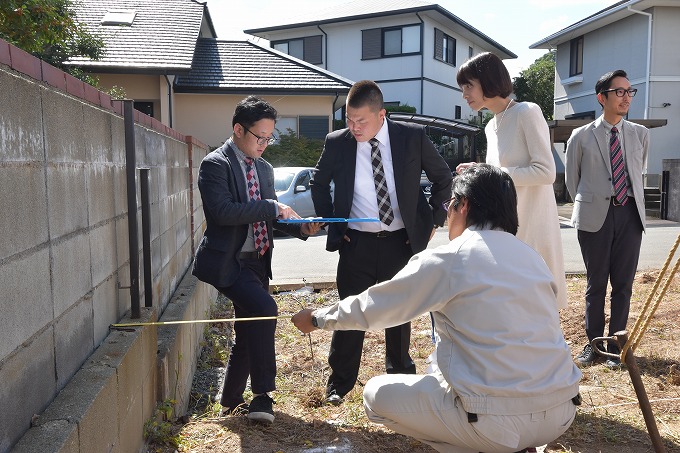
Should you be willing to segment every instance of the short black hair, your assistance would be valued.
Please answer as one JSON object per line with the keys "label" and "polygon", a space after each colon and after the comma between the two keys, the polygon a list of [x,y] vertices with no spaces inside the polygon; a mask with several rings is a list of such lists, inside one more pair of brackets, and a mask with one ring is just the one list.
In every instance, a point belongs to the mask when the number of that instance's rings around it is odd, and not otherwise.
{"label": "short black hair", "polygon": [[473,79],[479,81],[484,96],[490,98],[498,96],[504,98],[508,97],[513,91],[512,81],[509,73],[506,67],[500,58],[494,54],[489,52],[485,52],[477,55],[468,60],[460,67],[456,79],[459,86],[469,83]]}
{"label": "short black hair", "polygon": [[616,70],[608,72],[601,76],[598,80],[595,85],[595,90],[596,94],[601,94],[607,98],[609,93],[602,91],[608,90],[611,86],[613,79],[617,77],[621,77],[628,78],[627,73],[621,69]]}
{"label": "short black hair", "polygon": [[516,236],[518,227],[517,196],[514,184],[510,176],[499,168],[488,164],[476,164],[468,168],[454,178],[452,193],[454,199],[459,200],[463,198],[468,199],[468,207],[467,226],[483,226],[488,225],[493,229],[499,228]]}
{"label": "short black hair", "polygon": [[272,105],[258,97],[251,95],[240,101],[236,106],[232,121],[232,128],[238,123],[247,128],[251,128],[256,122],[262,119],[271,119],[276,121],[278,114],[276,110]]}
{"label": "short black hair", "polygon": [[371,111],[378,111],[384,108],[384,101],[382,92],[379,87],[374,81],[368,80],[364,80],[354,83],[349,92],[347,98],[347,106],[354,108],[360,108],[368,105]]}

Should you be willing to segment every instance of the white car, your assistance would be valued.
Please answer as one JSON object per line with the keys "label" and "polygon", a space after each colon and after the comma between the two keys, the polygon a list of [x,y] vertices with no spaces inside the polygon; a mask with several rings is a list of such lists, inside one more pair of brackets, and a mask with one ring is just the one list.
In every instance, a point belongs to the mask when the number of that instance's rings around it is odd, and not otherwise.
{"label": "white car", "polygon": [[274,169],[275,183],[275,189],[277,197],[280,202],[289,206],[301,217],[312,217],[316,216],[310,190],[310,180],[313,174],[314,167],[279,167]]}

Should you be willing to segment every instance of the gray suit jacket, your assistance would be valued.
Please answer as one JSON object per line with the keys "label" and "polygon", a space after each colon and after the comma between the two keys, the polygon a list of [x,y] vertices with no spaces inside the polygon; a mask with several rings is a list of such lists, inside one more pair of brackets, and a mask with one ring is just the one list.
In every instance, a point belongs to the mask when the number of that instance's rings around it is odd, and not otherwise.
{"label": "gray suit jacket", "polygon": [[[573,131],[567,143],[565,176],[567,188],[574,202],[572,224],[575,228],[588,232],[598,232],[602,226],[608,211],[612,194],[612,181],[610,153],[602,115],[594,121]],[[626,170],[632,183],[632,190],[638,212],[644,229],[645,225],[645,207],[642,175],[646,170],[649,142],[649,130],[643,126],[624,120],[622,128]]]}

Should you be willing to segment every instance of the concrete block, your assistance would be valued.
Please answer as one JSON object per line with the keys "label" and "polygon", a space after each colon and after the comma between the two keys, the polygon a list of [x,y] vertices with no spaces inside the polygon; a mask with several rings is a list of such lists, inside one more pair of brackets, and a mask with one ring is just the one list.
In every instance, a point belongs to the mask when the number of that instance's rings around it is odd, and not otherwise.
{"label": "concrete block", "polygon": [[114,181],[114,167],[109,165],[93,164],[84,169],[87,174],[87,186],[88,222],[90,226],[112,219],[115,215],[115,198],[116,200]]}
{"label": "concrete block", "polygon": [[86,168],[81,164],[57,164],[47,166],[47,185],[48,207],[50,238],[57,238],[88,226],[87,183],[87,175]]}
{"label": "concrete block", "polygon": [[91,256],[91,267],[93,286],[99,285],[103,281],[109,278],[115,272],[117,267],[116,258],[116,251],[117,247],[116,240],[115,222],[112,221],[101,225],[91,230],[89,235]]}
{"label": "concrete block", "polygon": [[[83,105],[82,101],[49,89],[41,89],[43,105],[51,107],[45,110],[44,118],[45,128],[45,149],[48,162],[65,162],[69,163],[78,162],[82,163],[87,161],[88,156],[85,137]],[[67,86],[70,76],[67,74]]]}
{"label": "concrete block", "polygon": [[70,423],[66,420],[54,420],[28,430],[12,450],[13,453],[33,453],[37,452],[46,453],[54,452],[63,453],[80,453],[78,434],[78,425],[74,423]]}
{"label": "concrete block", "polygon": [[56,322],[54,327],[55,335],[55,348],[57,379],[57,389],[63,388],[80,367],[95,348],[93,336],[93,316],[91,294],[79,301],[62,315]]}
{"label": "concrete block", "polygon": [[0,235],[0,260],[47,242],[48,238],[47,217],[46,219],[47,204],[44,167],[30,164],[16,163],[17,164],[0,167],[0,206],[2,206],[3,214],[0,218],[0,231],[12,233]]}
{"label": "concrete block", "polygon": [[148,166],[162,166],[167,165],[167,160],[168,158],[166,145],[164,136],[159,134],[156,132],[147,130],[144,135],[145,143],[145,155],[144,159]]}
{"label": "concrete block", "polygon": [[92,290],[90,247],[89,235],[80,234],[52,245],[52,264],[53,286],[54,313],[55,319]]}
{"label": "concrete block", "polygon": [[116,217],[127,212],[127,193],[126,172],[124,164],[122,165],[115,165],[112,167],[113,189],[112,195],[114,200],[114,213]]}
{"label": "concrete block", "polygon": [[[129,255],[130,257],[129,248],[128,223],[126,216],[115,220],[116,247],[117,265],[118,268],[129,262]],[[127,282],[129,285],[129,277],[125,276],[121,282]]]}
{"label": "concrete block", "polygon": [[[112,115],[110,124],[111,132],[112,164],[113,163],[124,167],[126,154],[125,151],[124,119],[120,116]],[[114,101],[111,105],[120,105],[120,102]]]}
{"label": "concrete block", "polygon": [[[95,163],[108,163],[112,162],[113,155],[112,144],[112,125],[113,116],[110,112],[84,104],[84,121],[82,126],[86,133],[85,135],[86,139],[85,145],[89,156],[89,161]],[[97,104],[99,101],[99,92],[97,92]]]}
{"label": "concrete block", "polygon": [[110,324],[117,322],[120,317],[118,313],[117,273],[114,272],[109,278],[99,284],[93,291],[92,299],[94,342],[95,346],[99,345],[108,335],[110,332],[109,328]]}
{"label": "concrete block", "polygon": [[0,265],[0,286],[2,290],[2,308],[0,312],[0,321],[2,341],[0,341],[0,362],[37,332],[53,320],[53,308],[50,281],[49,250],[45,248],[20,259],[10,260]]}
{"label": "concrete block", "polygon": [[[47,402],[51,401],[56,393],[56,380],[55,382],[53,331],[51,327],[44,330],[38,335],[15,352],[12,356],[5,359],[0,366],[0,407],[4,408],[0,412],[0,451],[5,452],[30,428],[32,417],[44,410]],[[32,453],[44,450],[26,450]]]}
{"label": "concrete block", "polygon": [[40,86],[5,70],[0,69],[0,104],[1,108],[0,113],[0,157],[2,161],[42,162],[44,158],[42,113],[40,102],[35,101],[40,98]]}

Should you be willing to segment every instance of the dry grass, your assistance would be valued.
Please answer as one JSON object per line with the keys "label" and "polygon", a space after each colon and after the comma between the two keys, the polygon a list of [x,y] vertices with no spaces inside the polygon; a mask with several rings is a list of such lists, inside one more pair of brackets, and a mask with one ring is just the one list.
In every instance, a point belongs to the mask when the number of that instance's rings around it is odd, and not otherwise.
{"label": "dry grass", "polygon": [[[384,340],[382,332],[367,332],[359,382],[340,407],[323,405],[324,388],[329,371],[326,363],[331,333],[318,331],[309,336],[301,336],[289,321],[279,321],[277,332],[278,373],[274,425],[267,427],[252,423],[243,417],[218,417],[219,404],[215,404],[201,415],[193,415],[187,424],[175,423],[175,430],[181,440],[177,451],[189,452],[316,453],[329,451],[340,452],[434,452],[431,448],[410,438],[396,434],[368,421],[363,410],[361,393],[363,384],[371,377],[384,372]],[[637,453],[654,451],[627,371],[612,371],[602,365],[595,365],[584,369],[581,390],[584,401],[571,428],[561,437],[547,446],[545,452],[566,452]],[[680,354],[676,343],[680,338],[680,285],[676,277],[650,325],[636,353],[643,380],[667,452],[680,452]],[[568,277],[569,308],[562,313],[562,328],[575,356],[584,346],[583,303],[585,279],[581,276]],[[413,322],[412,346],[411,353],[419,372],[424,372],[427,366],[425,360],[432,350],[429,317],[423,316]],[[295,314],[302,306],[313,307],[324,306],[337,297],[335,292],[325,292],[310,296],[287,295],[278,297],[281,314]],[[640,273],[636,279],[629,326],[633,326],[656,278],[656,273]],[[175,448],[153,445],[147,451],[174,452]]]}

